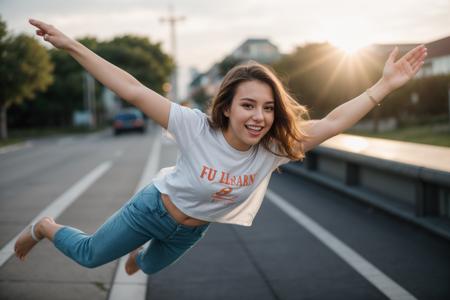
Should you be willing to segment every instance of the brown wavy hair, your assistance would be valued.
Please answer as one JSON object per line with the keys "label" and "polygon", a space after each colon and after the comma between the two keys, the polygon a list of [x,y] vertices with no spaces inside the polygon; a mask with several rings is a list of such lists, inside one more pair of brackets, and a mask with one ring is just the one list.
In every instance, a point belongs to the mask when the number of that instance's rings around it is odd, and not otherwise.
{"label": "brown wavy hair", "polygon": [[301,128],[302,123],[310,119],[308,111],[306,107],[299,104],[289,93],[275,73],[274,70],[269,67],[253,61],[235,66],[225,76],[212,102],[211,113],[208,120],[212,128],[227,130],[229,121],[223,113],[228,108],[230,108],[238,86],[244,82],[255,80],[265,83],[271,87],[274,98],[274,121],[270,129],[260,142],[267,150],[276,155],[287,157],[292,160],[304,160],[305,154],[302,142],[309,137]]}

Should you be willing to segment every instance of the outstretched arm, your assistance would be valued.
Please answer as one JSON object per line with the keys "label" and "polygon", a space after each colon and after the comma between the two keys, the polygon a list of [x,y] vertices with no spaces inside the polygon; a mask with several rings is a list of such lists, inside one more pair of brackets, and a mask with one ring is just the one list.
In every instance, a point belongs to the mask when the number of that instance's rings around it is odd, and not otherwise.
{"label": "outstretched arm", "polygon": [[[427,53],[424,45],[419,45],[410,51],[397,61],[395,61],[398,50],[396,46],[385,63],[382,78],[368,90],[369,94],[365,92],[358,96],[342,104],[329,113],[325,118],[318,120],[312,120],[307,123],[305,130],[308,134],[314,137],[304,143],[305,151],[310,150],[324,141],[340,133],[353,126],[369,112],[376,105],[373,101],[380,102],[390,93],[412,79],[422,66]],[[373,100],[368,95],[372,96]]]}
{"label": "outstretched arm", "polygon": [[[397,46],[391,53],[385,64],[382,78],[373,86],[368,90],[376,102],[381,102],[383,98],[396,89],[400,87],[413,78],[423,64],[424,59],[426,55],[426,49],[424,45],[420,45],[410,51],[397,61],[394,61],[398,52]],[[334,125],[338,133],[342,132],[351,127],[355,124],[372,109],[375,105],[370,99],[368,93],[363,93],[355,98],[339,106],[328,114],[326,118],[330,120]]]}
{"label": "outstretched arm", "polygon": [[31,19],[28,21],[37,28],[36,33],[57,48],[67,51],[72,57],[76,60],[94,77],[100,82],[114,92],[121,98],[140,109],[148,116],[167,130],[170,107],[170,101],[143,85],[136,79],[133,76],[102,58],[77,41],[68,37],[53,26],[37,20]]}

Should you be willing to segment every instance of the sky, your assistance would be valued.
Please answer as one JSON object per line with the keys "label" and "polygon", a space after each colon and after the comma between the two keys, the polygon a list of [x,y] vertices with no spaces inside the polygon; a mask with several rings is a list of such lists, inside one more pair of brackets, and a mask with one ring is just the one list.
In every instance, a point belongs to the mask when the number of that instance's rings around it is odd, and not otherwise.
{"label": "sky", "polygon": [[183,97],[186,93],[186,84],[190,81],[189,69],[194,67],[201,71],[205,71],[232,51],[248,38],[267,38],[278,47],[282,53],[290,53],[297,47],[306,43],[327,41],[339,47],[353,49],[375,43],[427,43],[450,35],[450,0],[294,0],[153,0],[76,0],[72,1],[56,0],[0,0],[0,15],[14,35],[23,32],[34,34],[34,28],[26,22],[31,17],[50,23],[71,37],[94,36],[103,41],[118,35],[133,34],[148,36],[152,42],[161,42],[165,51],[171,52],[168,24],[160,21],[160,17],[166,17],[169,13],[169,5],[173,5],[175,15],[186,17],[176,26],[177,46],[177,59],[180,70],[179,74],[180,92]]}

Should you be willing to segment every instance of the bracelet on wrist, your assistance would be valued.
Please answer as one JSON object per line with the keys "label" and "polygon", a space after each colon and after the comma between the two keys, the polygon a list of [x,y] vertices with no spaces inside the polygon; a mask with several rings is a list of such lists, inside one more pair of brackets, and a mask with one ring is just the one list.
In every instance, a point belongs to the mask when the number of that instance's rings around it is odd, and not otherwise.
{"label": "bracelet on wrist", "polygon": [[381,106],[380,102],[377,102],[373,96],[371,94],[368,88],[365,92],[368,96],[371,101],[377,106]]}

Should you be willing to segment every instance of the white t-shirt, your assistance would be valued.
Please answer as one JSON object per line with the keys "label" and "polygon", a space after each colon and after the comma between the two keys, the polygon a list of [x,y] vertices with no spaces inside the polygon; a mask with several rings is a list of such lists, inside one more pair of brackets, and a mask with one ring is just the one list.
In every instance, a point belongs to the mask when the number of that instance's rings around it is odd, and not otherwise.
{"label": "white t-shirt", "polygon": [[206,114],[197,109],[191,109],[172,102],[169,117],[168,130],[174,137],[179,149],[176,166],[161,169],[153,180],[154,185],[161,193],[168,194],[175,206],[188,216],[206,221],[251,226],[253,220],[260,207],[272,173],[279,165],[289,162],[289,158],[277,156],[268,151],[261,145],[256,145],[245,151],[241,151],[234,148],[226,141],[221,130],[216,130],[210,127]]}

